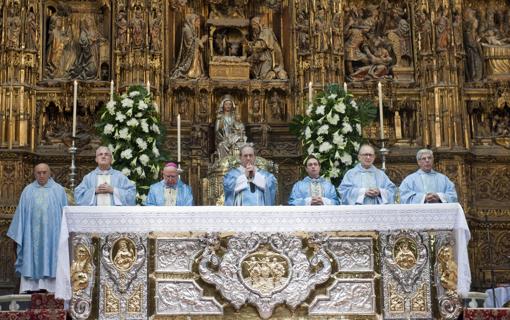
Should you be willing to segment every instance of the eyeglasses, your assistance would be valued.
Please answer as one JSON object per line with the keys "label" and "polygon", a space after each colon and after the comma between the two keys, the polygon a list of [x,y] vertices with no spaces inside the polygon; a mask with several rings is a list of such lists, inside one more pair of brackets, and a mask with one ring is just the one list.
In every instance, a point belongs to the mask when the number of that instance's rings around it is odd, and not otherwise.
{"label": "eyeglasses", "polygon": [[424,156],[426,157],[422,157],[418,160],[424,161],[429,160],[433,160],[433,157],[429,156]]}
{"label": "eyeglasses", "polygon": [[375,155],[376,154],[363,153],[365,154],[360,154],[360,156],[365,157],[374,157]]}

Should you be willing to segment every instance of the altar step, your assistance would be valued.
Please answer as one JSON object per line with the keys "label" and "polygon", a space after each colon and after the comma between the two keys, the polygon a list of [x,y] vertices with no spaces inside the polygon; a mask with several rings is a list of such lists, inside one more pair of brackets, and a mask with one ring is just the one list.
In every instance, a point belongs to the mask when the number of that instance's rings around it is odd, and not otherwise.
{"label": "altar step", "polygon": [[62,300],[55,299],[54,294],[40,293],[36,293],[32,294],[21,294],[0,296],[0,320],[28,320],[37,319],[60,320],[66,320],[66,312],[64,309],[64,304]]}

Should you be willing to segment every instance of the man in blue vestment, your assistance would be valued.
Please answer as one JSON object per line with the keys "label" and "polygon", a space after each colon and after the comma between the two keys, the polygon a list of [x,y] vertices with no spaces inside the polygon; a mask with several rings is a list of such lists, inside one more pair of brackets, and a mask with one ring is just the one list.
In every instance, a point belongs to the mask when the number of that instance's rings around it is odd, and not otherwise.
{"label": "man in blue vestment", "polygon": [[151,206],[193,206],[193,197],[191,188],[180,180],[177,166],[175,163],[171,162],[166,164],[162,171],[163,180],[151,185],[146,202],[146,205]]}
{"label": "man in blue vestment", "polygon": [[432,169],[434,163],[433,152],[428,149],[422,149],[418,151],[416,156],[418,165],[420,169],[406,177],[402,182],[400,186],[401,204],[444,203],[458,202],[458,199],[455,186],[448,177]]}
{"label": "man in blue vestment", "polygon": [[86,206],[109,206],[113,205],[120,206],[124,206],[135,205],[136,199],[136,186],[126,176],[119,171],[111,168],[112,158],[112,153],[107,147],[101,146],[96,151],[96,162],[98,166],[95,170],[86,175],[74,191],[75,201],[77,205]]}
{"label": "man in blue vestment", "polygon": [[224,204],[227,206],[270,206],[275,204],[277,184],[276,179],[274,175],[264,170],[260,169],[255,166],[255,154],[253,146],[249,143],[240,148],[240,157],[241,167],[230,169],[224,178],[224,192],[225,200]]}
{"label": "man in blue vestment", "polygon": [[369,145],[362,145],[358,153],[358,160],[361,162],[353,168],[347,171],[339,187],[339,191],[342,203],[347,205],[364,204],[390,204],[394,202],[394,198],[396,187],[382,170],[377,169],[373,164],[375,157],[375,151],[373,147]]}
{"label": "man in blue vestment", "polygon": [[302,180],[295,183],[294,185],[288,201],[289,205],[338,205],[339,203],[335,188],[331,182],[321,177],[320,176],[320,164],[316,156],[310,155],[306,161],[305,169],[308,175]]}
{"label": "man in blue vestment", "polygon": [[15,264],[16,273],[21,276],[20,292],[44,290],[55,293],[55,282],[57,262],[58,241],[60,233],[62,210],[67,204],[67,198],[64,188],[50,177],[51,173],[49,166],[44,163],[34,166],[35,181],[25,187],[21,195],[15,214],[8,231],[7,236],[13,239],[17,245],[17,258]]}

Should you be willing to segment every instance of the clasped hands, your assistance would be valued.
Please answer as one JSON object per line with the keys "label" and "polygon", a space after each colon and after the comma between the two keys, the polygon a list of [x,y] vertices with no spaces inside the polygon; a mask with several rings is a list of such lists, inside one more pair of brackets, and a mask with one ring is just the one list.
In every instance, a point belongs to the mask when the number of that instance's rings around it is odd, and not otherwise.
{"label": "clasped hands", "polygon": [[109,194],[113,193],[113,187],[108,184],[105,182],[97,187],[95,191],[96,194]]}
{"label": "clasped hands", "polygon": [[255,175],[256,167],[252,164],[247,164],[245,168],[245,174],[248,181],[250,181],[254,179]]}
{"label": "clasped hands", "polygon": [[378,188],[369,188],[365,193],[366,196],[371,197],[376,197],[380,195],[380,192]]}
{"label": "clasped hands", "polygon": [[440,197],[435,193],[427,193],[425,197],[425,203],[441,203]]}
{"label": "clasped hands", "polygon": [[310,205],[324,205],[323,201],[321,196],[313,196],[311,197],[311,201]]}

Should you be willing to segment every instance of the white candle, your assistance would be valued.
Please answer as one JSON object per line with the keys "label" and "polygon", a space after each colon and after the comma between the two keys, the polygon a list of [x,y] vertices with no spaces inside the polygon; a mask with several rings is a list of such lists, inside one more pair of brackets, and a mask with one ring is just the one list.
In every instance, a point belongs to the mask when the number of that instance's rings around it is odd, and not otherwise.
{"label": "white candle", "polygon": [[72,133],[72,137],[75,138],[76,136],[77,115],[77,97],[78,83],[75,79],[74,83],[73,98],[73,114]]}
{"label": "white candle", "polygon": [[308,98],[309,104],[312,104],[313,98],[313,85],[312,81],[310,81],[308,87]]}
{"label": "white candle", "polygon": [[344,92],[347,93],[347,84],[345,81],[343,84]]}
{"label": "white candle", "polygon": [[147,88],[147,94],[150,95],[150,81],[147,81],[146,90]]}
{"label": "white candle", "polygon": [[383,102],[382,89],[382,85],[380,81],[378,84],[379,106],[380,130],[380,139],[382,140],[384,139],[384,135],[383,108]]}
{"label": "white candle", "polygon": [[111,80],[110,89],[110,101],[113,101],[114,99],[114,82],[115,81]]}
{"label": "white candle", "polygon": [[181,119],[180,114],[178,114],[177,119],[177,149],[178,163],[180,166],[181,158]]}

